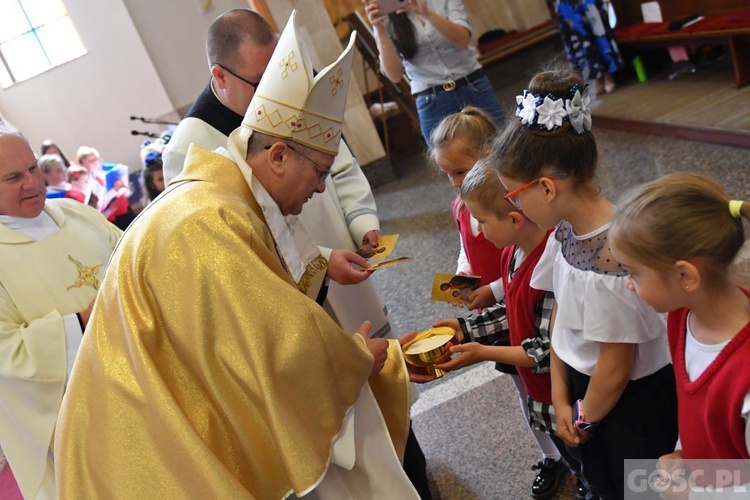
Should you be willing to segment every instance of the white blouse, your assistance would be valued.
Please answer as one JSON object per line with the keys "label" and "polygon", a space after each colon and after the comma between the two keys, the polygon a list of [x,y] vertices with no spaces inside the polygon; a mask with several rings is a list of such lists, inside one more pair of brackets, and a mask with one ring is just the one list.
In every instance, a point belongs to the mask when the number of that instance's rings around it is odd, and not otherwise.
{"label": "white blouse", "polygon": [[627,287],[627,278],[624,272],[598,272],[593,269],[581,269],[572,264],[563,252],[563,243],[566,237],[574,246],[597,238],[596,249],[578,264],[590,266],[592,262],[598,263],[600,254],[609,251],[606,239],[609,223],[586,235],[576,236],[567,222],[563,222],[547,241],[547,246],[532,276],[531,286],[536,289],[552,291],[558,303],[558,308],[551,340],[551,345],[560,359],[579,372],[591,376],[599,358],[599,343],[637,343],[630,380],[636,380],[652,374],[670,363],[666,331],[666,316],[656,312]]}

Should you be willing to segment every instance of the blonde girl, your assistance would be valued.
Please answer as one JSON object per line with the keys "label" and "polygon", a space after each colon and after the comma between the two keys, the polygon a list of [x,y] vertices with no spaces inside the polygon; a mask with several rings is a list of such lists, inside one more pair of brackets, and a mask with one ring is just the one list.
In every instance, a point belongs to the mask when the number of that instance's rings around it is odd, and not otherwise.
{"label": "blonde girl", "polygon": [[673,450],[677,438],[674,377],[666,344],[664,319],[627,288],[627,273],[617,264],[610,249],[608,234],[614,207],[600,193],[596,180],[597,146],[591,131],[588,90],[580,76],[567,63],[537,74],[522,95],[517,97],[517,119],[504,130],[492,147],[506,193],[505,198],[543,228],[555,228],[530,282],[533,288],[553,291],[557,302],[557,312],[551,338],[551,362],[552,396],[559,436],[580,457],[583,481],[590,497],[622,498],[624,494],[624,459],[656,458]]}
{"label": "blonde girl", "polygon": [[[485,156],[498,129],[492,118],[482,110],[474,107],[466,107],[459,112],[445,117],[433,131],[430,137],[429,157],[448,178],[454,188],[459,189],[465,177],[479,159]],[[503,296],[501,274],[499,261],[502,250],[498,248],[481,233],[478,224],[457,194],[452,205],[454,220],[459,231],[461,244],[456,273],[481,276],[480,287],[469,295],[469,302],[465,305],[470,309],[481,309],[493,305]]]}
{"label": "blonde girl", "polygon": [[681,449],[664,458],[707,459],[750,459],[750,430],[748,415],[750,407],[750,301],[747,290],[737,286],[730,277],[730,268],[745,240],[742,219],[750,217],[750,204],[731,200],[721,187],[709,178],[693,174],[672,174],[653,181],[626,195],[617,210],[611,231],[614,255],[629,274],[629,288],[659,312],[668,312],[668,338],[676,375]]}

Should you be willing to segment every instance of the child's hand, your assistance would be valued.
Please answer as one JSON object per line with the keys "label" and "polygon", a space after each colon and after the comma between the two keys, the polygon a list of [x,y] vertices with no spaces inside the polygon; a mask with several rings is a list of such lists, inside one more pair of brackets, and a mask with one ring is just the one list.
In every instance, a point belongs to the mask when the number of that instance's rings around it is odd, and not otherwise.
{"label": "child's hand", "polygon": [[683,457],[682,450],[678,449],[672,453],[664,455],[660,457],[657,463],[657,468],[668,470],[673,470],[681,468],[685,465],[681,462],[685,459]]}
{"label": "child's hand", "polygon": [[455,330],[457,338],[459,342],[463,342],[464,336],[458,320],[459,319],[453,318],[445,318],[447,319],[442,319],[434,323],[433,326],[434,328],[441,327],[449,327]]}
{"label": "child's hand", "polygon": [[682,450],[676,450],[672,453],[660,456],[659,459],[656,463],[656,469],[664,472],[669,476],[664,479],[668,485],[675,471],[685,469],[685,463],[682,457]]}
{"label": "child's hand", "polygon": [[578,441],[579,444],[583,444],[587,442],[591,439],[592,435],[592,434],[588,432],[574,427],[578,435],[577,437]]}
{"label": "child's hand", "polygon": [[497,303],[493,291],[489,285],[485,285],[473,291],[469,295],[469,300],[466,306],[467,308],[472,310],[477,309],[483,309],[491,306]]}
{"label": "child's hand", "polygon": [[444,363],[434,365],[437,366],[436,367],[445,371],[449,371],[456,370],[488,359],[482,355],[486,347],[488,347],[475,342],[454,346],[450,348],[450,354],[460,354]]}
{"label": "child's hand", "polygon": [[557,434],[569,447],[578,447],[581,443],[578,429],[573,426],[572,410],[572,405],[568,404],[555,404],[554,406],[557,428]]}
{"label": "child's hand", "polygon": [[[427,374],[426,370],[422,368],[414,366],[408,363],[406,363],[410,381],[416,383],[425,383],[436,379],[435,377]],[[414,339],[419,332],[413,331],[413,332],[406,334],[398,339],[402,350],[404,345]]]}
{"label": "child's hand", "polygon": [[661,492],[660,497],[665,500],[687,500],[689,491],[683,491],[681,487],[679,493],[672,485],[672,478],[675,476],[675,472],[679,470],[685,470],[686,468],[681,450],[676,450],[675,452],[661,456],[657,462],[656,469],[662,473],[658,476],[654,477],[654,485],[660,487],[659,491]]}

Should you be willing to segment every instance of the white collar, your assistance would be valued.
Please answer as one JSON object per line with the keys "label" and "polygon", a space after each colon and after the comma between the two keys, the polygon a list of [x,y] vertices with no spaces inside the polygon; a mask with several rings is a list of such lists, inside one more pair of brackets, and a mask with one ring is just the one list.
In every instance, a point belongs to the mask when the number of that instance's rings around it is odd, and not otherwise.
{"label": "white collar", "polygon": [[7,228],[18,232],[35,241],[40,241],[59,231],[60,228],[53,218],[44,210],[38,216],[31,218],[26,218],[7,215],[0,215],[0,223]]}

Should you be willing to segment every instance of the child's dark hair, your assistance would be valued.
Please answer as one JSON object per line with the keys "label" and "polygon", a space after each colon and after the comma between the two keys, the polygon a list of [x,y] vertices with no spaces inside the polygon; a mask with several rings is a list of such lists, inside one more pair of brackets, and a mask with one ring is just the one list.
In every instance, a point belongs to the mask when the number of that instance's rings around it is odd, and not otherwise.
{"label": "child's dark hair", "polygon": [[461,185],[460,190],[460,196],[462,200],[466,200],[475,201],[498,217],[507,215],[512,211],[517,211],[504,198],[505,189],[500,180],[496,170],[487,156],[477,161],[473,168],[468,172]]}
{"label": "child's dark hair", "polygon": [[737,201],[730,210],[730,198],[718,184],[710,178],[695,174],[681,174],[667,175],[631,190],[624,195],[618,205],[609,233],[616,245],[622,252],[649,267],[660,270],[668,270],[679,260],[698,259],[708,272],[707,280],[722,275],[735,258],[745,240],[742,218],[750,218],[750,204]]}
{"label": "child's dark hair", "polygon": [[50,140],[44,140],[41,146],[41,154],[46,156],[48,149],[53,148],[57,149],[58,153],[57,153],[61,158],[65,167],[69,167],[71,165],[70,163],[60,149],[55,143]]}
{"label": "child's dark hair", "polygon": [[161,156],[158,156],[147,163],[143,171],[143,183],[149,198],[151,200],[155,199],[162,191],[154,185],[153,177],[153,173],[163,170],[163,161]]}
{"label": "child's dark hair", "polygon": [[[520,182],[527,182],[551,172],[566,172],[569,178],[579,185],[591,185],[594,179],[598,156],[596,143],[590,130],[584,129],[579,133],[575,132],[569,120],[563,121],[560,127],[552,131],[544,130],[540,127],[527,127],[515,116],[495,140],[490,153],[501,174]],[[584,83],[581,77],[568,62],[555,61],[547,69],[537,74],[530,81],[528,91],[545,97],[551,95],[552,99],[570,99],[571,90],[577,85],[584,90]]]}
{"label": "child's dark hair", "polygon": [[489,115],[481,109],[469,106],[444,118],[432,131],[430,135],[430,148],[428,152],[429,158],[434,161],[446,145],[457,139],[462,139],[466,147],[466,154],[474,158],[485,156],[483,151],[489,147],[498,129],[497,125]]}

